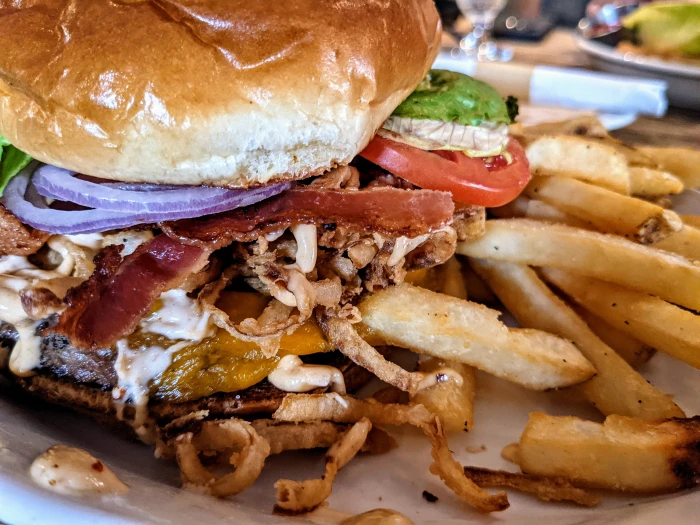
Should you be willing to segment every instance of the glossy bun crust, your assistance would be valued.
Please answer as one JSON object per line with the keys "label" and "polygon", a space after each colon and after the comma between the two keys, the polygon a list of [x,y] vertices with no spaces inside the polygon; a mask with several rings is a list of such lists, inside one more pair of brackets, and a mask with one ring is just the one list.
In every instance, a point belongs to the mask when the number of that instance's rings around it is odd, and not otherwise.
{"label": "glossy bun crust", "polygon": [[439,49],[440,22],[432,0],[18,0],[0,10],[0,133],[18,148],[45,162],[98,177],[128,181],[179,184],[204,184],[245,187],[275,180],[306,177],[349,162],[368,142],[381,123],[423,78]]}

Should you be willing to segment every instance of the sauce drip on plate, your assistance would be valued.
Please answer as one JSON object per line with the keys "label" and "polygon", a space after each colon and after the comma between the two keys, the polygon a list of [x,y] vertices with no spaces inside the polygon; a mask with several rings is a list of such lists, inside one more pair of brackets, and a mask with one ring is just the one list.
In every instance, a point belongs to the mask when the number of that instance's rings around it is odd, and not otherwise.
{"label": "sauce drip on plate", "polygon": [[35,459],[29,470],[30,476],[35,483],[49,490],[62,494],[75,496],[92,495],[116,495],[126,493],[129,489],[105,464],[87,452],[77,448],[61,445],[57,445],[50,448]]}

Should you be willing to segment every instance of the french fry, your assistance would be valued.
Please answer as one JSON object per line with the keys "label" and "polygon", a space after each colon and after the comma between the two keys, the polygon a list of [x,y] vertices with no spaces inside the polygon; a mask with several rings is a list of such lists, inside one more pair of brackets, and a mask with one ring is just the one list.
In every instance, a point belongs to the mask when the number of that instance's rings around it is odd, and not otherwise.
{"label": "french fry", "polygon": [[582,277],[565,271],[546,268],[541,270],[545,279],[561,290],[577,303],[603,317],[617,328],[633,336],[659,350],[687,363],[696,368],[700,368],[700,316],[671,304],[656,297],[595,279]]}
{"label": "french fry", "polygon": [[700,215],[692,215],[684,214],[686,215],[681,215],[681,218],[686,225],[691,226],[695,228],[700,228]]}
{"label": "french fry", "polygon": [[596,115],[584,115],[567,120],[558,122],[546,122],[531,126],[524,126],[521,131],[524,135],[533,137],[545,135],[567,135],[593,137],[603,137],[607,136],[607,130]]}
{"label": "french fry", "polygon": [[648,202],[655,205],[667,210],[673,210],[673,203],[669,196],[656,196],[654,197],[639,197]]}
{"label": "french fry", "polygon": [[636,368],[649,361],[656,353],[656,349],[651,347],[628,333],[624,332],[609,324],[609,322],[572,301],[568,305],[580,317],[586,322],[591,330],[606,344],[611,348],[634,368]]}
{"label": "french fry", "polygon": [[598,505],[601,499],[600,495],[575,487],[567,479],[560,477],[549,477],[530,474],[518,473],[469,466],[464,468],[465,474],[481,488],[492,488],[501,487],[512,488],[523,492],[535,494],[541,501],[571,501],[580,505],[590,507]]}
{"label": "french fry", "polygon": [[680,230],[683,226],[682,220],[673,212],[662,208],[643,200],[625,196],[610,190],[570,178],[556,177],[535,177],[526,188],[525,194],[531,198],[544,201],[569,214],[589,223],[602,232],[619,234],[644,244],[651,244],[659,241]]}
{"label": "french fry", "polygon": [[462,272],[462,262],[454,255],[443,264],[435,268],[437,273],[438,287],[436,291],[459,299],[466,300],[468,291]]}
{"label": "french fry", "polygon": [[547,224],[526,219],[500,219],[487,221],[485,236],[470,243],[458,243],[457,252],[471,257],[500,260],[535,266],[547,266],[570,270],[582,275],[606,280],[646,293],[656,295],[666,300],[694,310],[700,310],[700,267],[680,256],[638,244],[623,238],[560,225]]}
{"label": "french fry", "polygon": [[541,200],[531,199],[528,204],[524,217],[531,219],[563,224],[584,229],[594,229],[591,223],[566,212]]}
{"label": "french fry", "polygon": [[691,260],[696,261],[700,261],[700,229],[685,224],[681,230],[672,234],[654,245],[654,247],[681,255]]}
{"label": "french fry", "polygon": [[529,205],[530,199],[522,194],[512,201],[502,206],[488,209],[489,214],[499,218],[525,217]]}
{"label": "french fry", "polygon": [[509,329],[499,319],[500,313],[478,304],[459,300],[405,284],[383,290],[368,297],[359,305],[363,325],[390,344],[410,349],[418,353],[470,365],[533,390],[543,390],[573,385],[589,379],[595,372],[594,368],[569,341],[539,330]]}
{"label": "french fry", "polygon": [[472,430],[474,421],[474,402],[476,383],[473,367],[456,362],[442,360],[426,356],[420,356],[418,364],[418,370],[426,374],[437,373],[446,368],[452,369],[461,376],[461,383],[448,377],[446,381],[440,381],[433,386],[420,390],[411,398],[413,402],[421,404],[440,418],[446,432]]}
{"label": "french fry", "polygon": [[474,272],[468,264],[464,263],[462,266],[462,270],[468,294],[469,300],[475,302],[483,304],[493,304],[497,302],[497,299],[486,283]]}
{"label": "french fry", "polygon": [[616,151],[624,156],[627,161],[629,166],[644,167],[655,169],[660,168],[658,161],[641,151],[639,148],[628,145],[608,135],[603,137],[593,137],[587,138],[587,140],[613,148]]}
{"label": "french fry", "polygon": [[597,375],[585,383],[576,386],[590,402],[604,414],[618,414],[649,419],[685,416],[679,407],[666,395],[651,385],[626,362],[592,332],[585,322],[581,319],[539,279],[535,271],[526,266],[494,261],[470,259],[470,264],[489,284],[501,301],[521,325],[551,332],[572,341],[597,370]]}
{"label": "french fry", "polygon": [[590,223],[565,212],[543,201],[529,198],[524,195],[521,195],[510,203],[500,207],[489,209],[489,213],[499,218],[528,218],[536,220],[565,224],[575,227],[586,229],[594,229]]}
{"label": "french fry", "polygon": [[579,137],[565,136],[544,136],[535,140],[526,147],[526,153],[533,175],[559,175],[577,179],[608,188],[621,194],[628,195],[630,190],[628,163],[625,157],[614,148],[607,145]]}
{"label": "french fry", "polygon": [[651,168],[635,166],[629,167],[630,189],[632,195],[644,197],[653,197],[671,194],[680,194],[684,189],[683,182],[678,177],[666,172]]}
{"label": "french fry", "polygon": [[575,417],[555,417],[540,413],[531,413],[528,423],[520,439],[517,457],[520,468],[526,473],[547,476],[562,476],[577,485],[592,488],[649,493],[665,492],[695,486],[700,480],[700,451],[697,447],[700,437],[700,418],[651,421],[612,415],[607,417],[603,424],[585,421]]}
{"label": "french fry", "polygon": [[686,148],[668,148],[641,146],[638,150],[657,161],[662,168],[682,180],[686,188],[696,188],[700,187],[700,151]]}

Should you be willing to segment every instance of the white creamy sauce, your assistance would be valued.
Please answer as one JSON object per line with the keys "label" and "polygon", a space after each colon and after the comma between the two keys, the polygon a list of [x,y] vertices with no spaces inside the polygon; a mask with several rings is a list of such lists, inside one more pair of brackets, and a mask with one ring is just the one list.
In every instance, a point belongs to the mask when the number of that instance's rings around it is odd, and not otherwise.
{"label": "white creamy sauce", "polygon": [[297,244],[296,259],[296,263],[303,273],[309,273],[313,271],[316,265],[317,253],[317,229],[315,225],[303,224],[298,224],[290,228],[291,231],[295,238]]}
{"label": "white creamy sauce", "polygon": [[284,229],[270,232],[264,235],[264,237],[268,242],[272,242],[277,240],[284,234],[286,230]]}
{"label": "white creamy sauce", "polygon": [[72,447],[58,445],[50,448],[35,459],[29,470],[30,477],[37,485],[54,492],[66,495],[76,496],[97,495],[117,495],[126,493],[129,489],[106,465],[86,451]]}
{"label": "white creamy sauce", "polygon": [[344,378],[341,372],[336,367],[304,364],[298,356],[288,355],[281,359],[276,369],[268,375],[268,379],[273,385],[283,391],[297,393],[307,392],[316,388],[322,388],[329,387],[334,392],[342,394],[346,393]]}
{"label": "white creamy sauce", "polygon": [[414,238],[410,238],[402,236],[396,239],[392,253],[387,262],[387,266],[395,266],[409,253],[427,241],[431,234],[424,234]]}
{"label": "white creamy sauce", "polygon": [[386,241],[383,236],[375,232],[372,235],[376,245],[379,249],[382,249]]}
{"label": "white creamy sauce", "polygon": [[347,408],[348,404],[346,400],[338,393],[334,392],[331,393],[327,395],[331,397],[336,401],[336,402],[345,408]]}
{"label": "white creamy sauce", "polygon": [[311,284],[306,278],[304,274],[297,270],[288,270],[288,280],[287,287],[295,299],[295,304],[286,306],[295,306],[302,312],[311,310],[314,307],[316,299],[316,294],[315,290]]}
{"label": "white creamy sauce", "polygon": [[151,230],[138,231],[130,230],[112,234],[106,234],[100,233],[69,235],[63,236],[75,245],[91,250],[95,253],[108,246],[120,244],[125,245],[120,254],[124,257],[134,252],[137,247],[154,237]]}
{"label": "white creamy sauce", "polygon": [[12,373],[20,377],[26,377],[36,374],[33,370],[39,366],[41,362],[41,337],[36,335],[36,328],[38,323],[29,319],[25,319],[15,324],[15,328],[18,334],[18,338],[10,355],[9,366]]}
{"label": "white creamy sauce", "polygon": [[296,298],[293,293],[286,288],[277,284],[272,280],[261,277],[261,279],[268,287],[272,296],[283,304],[290,307],[297,307],[297,302]]}
{"label": "white creamy sauce", "polygon": [[0,319],[8,323],[16,324],[28,318],[23,308],[19,292],[27,286],[27,282],[23,279],[10,276],[0,276]]}
{"label": "white creamy sauce", "polygon": [[100,250],[103,247],[104,235],[100,233],[93,233],[89,234],[84,234],[66,235],[65,237],[73,243],[79,246],[87,248],[96,251]]}
{"label": "white creamy sauce", "polygon": [[375,509],[348,518],[342,521],[340,525],[415,525],[410,519],[399,513],[388,509]]}
{"label": "white creamy sauce", "polygon": [[141,231],[136,231],[130,230],[108,235],[104,235],[102,246],[103,248],[107,246],[120,244],[124,246],[121,252],[121,256],[124,257],[131,254],[141,245],[153,238],[153,232],[149,230]]}
{"label": "white creamy sauce", "polygon": [[287,279],[286,288],[283,284],[279,284],[271,279],[264,276],[260,277],[261,281],[267,286],[271,295],[283,304],[290,307],[296,307],[301,311],[308,311],[314,307],[316,298],[316,291],[302,272],[297,263],[285,266],[287,274]]}
{"label": "white creamy sauce", "polygon": [[118,378],[118,386],[114,387],[112,395],[117,407],[117,416],[120,420],[124,420],[124,410],[126,403],[131,403],[135,410],[134,420],[131,424],[139,436],[146,442],[149,438],[147,428],[148,418],[149,382],[163,373],[171,364],[173,354],[191,344],[189,341],[183,341],[166,348],[158,346],[142,347],[135,349],[131,349],[126,340],[121,340],[116,343],[118,353],[114,368]]}
{"label": "white creamy sauce", "polygon": [[418,386],[418,390],[420,390],[431,387],[443,382],[452,381],[461,386],[463,383],[463,379],[461,375],[452,368],[443,367],[429,373],[425,373],[423,379]]}
{"label": "white creamy sauce", "polygon": [[387,262],[387,266],[395,266],[408,254],[423,244],[433,235],[442,232],[453,232],[451,227],[447,226],[433,232],[412,238],[402,236],[397,238],[391,255]]}
{"label": "white creamy sauce", "polygon": [[143,331],[159,334],[173,340],[183,340],[198,341],[215,335],[216,327],[210,317],[209,313],[204,311],[198,301],[188,296],[186,290],[174,289],[163,293],[160,298],[163,304],[157,311],[143,318],[140,322],[140,326]]}
{"label": "white creamy sauce", "polygon": [[[35,335],[36,324],[27,314],[22,306],[20,294],[25,288],[38,287],[45,283],[47,288],[54,291],[62,287],[49,285],[63,278],[76,277],[87,279],[94,269],[92,259],[99,249],[112,244],[125,243],[122,255],[129,254],[138,246],[154,236],[151,231],[135,232],[128,231],[116,235],[90,234],[65,236],[61,235],[52,236],[46,243],[54,251],[58,265],[54,270],[42,270],[30,262],[27,257],[8,255],[0,258],[0,320],[13,324],[18,332],[19,336],[9,358],[9,365],[12,372],[19,376],[28,376],[33,374],[32,369],[39,366],[41,355],[40,346],[41,338]],[[186,319],[191,322],[184,329],[192,329],[192,318],[183,315],[182,319]],[[75,281],[64,284],[63,293],[67,288],[75,285]]]}
{"label": "white creamy sauce", "polygon": [[62,258],[58,267],[50,271],[42,270],[34,265],[25,257],[11,255],[0,258],[0,319],[14,325],[18,333],[18,339],[11,353],[9,360],[10,369],[14,374],[24,377],[33,375],[32,369],[39,366],[41,357],[41,338],[35,335],[36,322],[29,317],[22,306],[20,292],[25,289],[34,286],[44,281],[71,276],[75,266],[74,247],[65,236],[54,236],[48,240],[49,247],[59,253]]}
{"label": "white creamy sauce", "polygon": [[29,269],[33,269],[36,267],[30,263],[26,257],[13,255],[7,255],[0,258],[0,274],[12,274],[20,270]]}

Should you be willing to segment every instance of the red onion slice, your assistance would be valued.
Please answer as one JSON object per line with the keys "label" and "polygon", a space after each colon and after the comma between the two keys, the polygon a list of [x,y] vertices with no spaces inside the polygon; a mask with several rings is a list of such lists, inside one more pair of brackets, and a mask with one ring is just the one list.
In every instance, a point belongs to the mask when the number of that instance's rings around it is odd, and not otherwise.
{"label": "red onion slice", "polygon": [[126,213],[167,213],[185,211],[206,211],[217,205],[239,207],[246,206],[259,201],[254,190],[230,190],[223,188],[198,186],[160,187],[150,184],[139,186],[126,183],[115,183],[101,184],[76,178],[75,173],[64,169],[49,165],[43,165],[35,171],[32,181],[38,192],[45,197],[74,203],[89,208]]}
{"label": "red onion slice", "polygon": [[253,204],[278,194],[290,188],[290,183],[279,184],[252,190],[237,192],[237,199],[229,199],[213,203],[195,210],[190,209],[177,211],[137,213],[94,209],[74,211],[65,211],[46,208],[45,203],[38,200],[29,171],[25,171],[12,179],[5,190],[2,200],[5,207],[23,222],[37,229],[57,234],[70,234],[93,233],[125,228],[139,224],[155,223],[163,221],[199,217]]}

